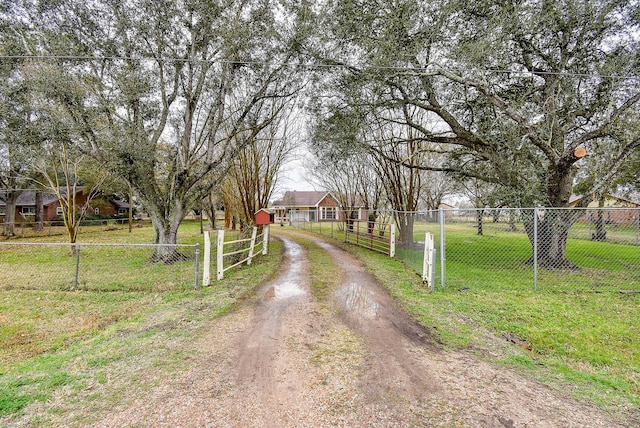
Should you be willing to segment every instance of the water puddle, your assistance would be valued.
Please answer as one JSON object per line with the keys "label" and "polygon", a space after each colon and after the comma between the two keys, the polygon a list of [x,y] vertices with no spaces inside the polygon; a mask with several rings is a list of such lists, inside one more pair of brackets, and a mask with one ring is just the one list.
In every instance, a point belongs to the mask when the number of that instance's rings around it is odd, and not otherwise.
{"label": "water puddle", "polygon": [[330,244],[320,240],[317,244],[334,256],[335,260],[348,272],[346,281],[338,290],[337,294],[345,309],[349,313],[358,317],[368,319],[376,319],[380,306],[375,294],[371,289],[362,285],[363,278],[356,273],[359,269],[354,270],[352,265],[344,262],[340,257],[339,253],[335,247]]}
{"label": "water puddle", "polygon": [[375,319],[379,309],[379,304],[373,292],[356,283],[348,283],[337,292],[346,309],[350,314],[369,319]]}
{"label": "water puddle", "polygon": [[277,279],[274,285],[266,293],[264,297],[266,300],[275,299],[279,300],[286,299],[305,294],[305,291],[301,288],[303,263],[304,260],[302,247],[296,243],[286,238],[281,238],[284,246],[285,251],[288,257],[289,266],[285,273]]}

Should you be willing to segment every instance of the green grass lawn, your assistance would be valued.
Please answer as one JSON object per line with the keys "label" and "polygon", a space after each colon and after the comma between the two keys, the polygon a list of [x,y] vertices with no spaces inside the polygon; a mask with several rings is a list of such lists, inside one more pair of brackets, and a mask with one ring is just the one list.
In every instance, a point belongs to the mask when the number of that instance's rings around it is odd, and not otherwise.
{"label": "green grass lawn", "polygon": [[[475,288],[500,289],[519,291],[533,290],[559,292],[617,292],[621,290],[640,290],[640,246],[607,242],[596,242],[586,239],[569,238],[567,245],[567,258],[578,266],[579,270],[545,270],[540,267],[535,285],[533,265],[527,262],[532,254],[531,244],[521,227],[518,232],[509,232],[504,224],[489,224],[484,227],[484,236],[477,235],[474,225],[453,224],[446,227],[445,232],[446,263],[445,268],[445,289]],[[422,272],[422,248],[405,249],[397,248],[397,256],[418,272]],[[417,222],[413,235],[416,241],[424,240],[424,231],[434,233],[436,248],[440,251],[440,233],[438,224]],[[436,269],[436,285],[442,284],[439,253]]]}
{"label": "green grass lawn", "polygon": [[[156,376],[162,376],[189,362],[190,338],[209,321],[229,311],[235,304],[276,271],[281,257],[281,246],[276,240],[270,244],[270,255],[256,258],[251,266],[226,272],[225,280],[199,290],[193,290],[193,261],[187,271],[184,285],[167,283],[166,278],[180,278],[181,263],[155,266],[148,262],[149,253],[122,253],[120,247],[108,247],[102,252],[91,252],[91,247],[87,247],[82,261],[93,268],[90,274],[103,281],[97,286],[68,291],[68,284],[58,285],[50,280],[27,287],[19,287],[2,276],[3,285],[0,289],[0,424],[21,413],[29,403],[48,401],[56,391],[69,390],[84,400],[82,405],[106,411],[122,399],[124,390],[149,388]],[[80,241],[125,242],[147,243],[153,239],[152,229],[135,229],[133,234],[123,231],[112,231],[80,236]],[[33,256],[50,272],[71,260],[68,247],[48,247]],[[0,265],[8,272],[33,272],[33,268],[22,264],[24,257],[5,248],[0,256]],[[199,224],[186,222],[180,230],[179,238],[182,243],[201,242]],[[50,416],[45,414],[30,422],[38,426],[50,425]],[[102,392],[96,397],[90,390],[99,388]],[[65,409],[48,409],[50,413],[61,412]],[[78,402],[69,402],[70,407],[77,406]]]}
{"label": "green grass lawn", "polygon": [[487,347],[483,332],[487,331],[509,349],[500,360],[505,364],[518,366],[532,372],[538,377],[564,387],[580,396],[587,396],[597,402],[615,405],[622,403],[640,408],[640,294],[619,294],[618,289],[640,289],[639,247],[573,240],[568,247],[568,257],[583,268],[578,272],[556,271],[540,271],[538,281],[538,291],[533,291],[533,270],[525,262],[531,253],[527,237],[478,236],[468,230],[447,233],[446,288],[440,288],[439,276],[433,293],[416,276],[395,260],[348,246],[366,262],[369,267],[413,315],[427,326],[432,326],[445,347],[480,349]]}

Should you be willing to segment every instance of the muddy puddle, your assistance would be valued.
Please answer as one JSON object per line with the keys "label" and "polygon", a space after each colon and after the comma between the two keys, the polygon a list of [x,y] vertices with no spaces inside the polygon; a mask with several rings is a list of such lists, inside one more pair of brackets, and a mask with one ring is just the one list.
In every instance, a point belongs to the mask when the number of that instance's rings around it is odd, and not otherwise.
{"label": "muddy puddle", "polygon": [[374,295],[376,294],[357,283],[351,282],[346,284],[345,284],[337,291],[337,295],[346,310],[351,313],[364,318],[371,319],[375,318],[378,312],[380,306]]}
{"label": "muddy puddle", "polygon": [[286,270],[275,282],[273,286],[268,289],[264,296],[267,301],[273,299],[280,300],[286,299],[306,294],[301,285],[303,281],[303,273],[304,253],[303,249],[300,245],[289,239],[281,238],[286,256],[289,262]]}
{"label": "muddy puddle", "polygon": [[351,260],[345,260],[345,253],[340,253],[338,249],[325,241],[317,241],[316,244],[331,254],[335,260],[345,271],[343,283],[336,292],[339,303],[347,313],[356,318],[375,319],[378,315],[380,308],[380,304],[375,291],[376,288],[371,286],[368,279],[364,281],[364,274],[358,266]]}

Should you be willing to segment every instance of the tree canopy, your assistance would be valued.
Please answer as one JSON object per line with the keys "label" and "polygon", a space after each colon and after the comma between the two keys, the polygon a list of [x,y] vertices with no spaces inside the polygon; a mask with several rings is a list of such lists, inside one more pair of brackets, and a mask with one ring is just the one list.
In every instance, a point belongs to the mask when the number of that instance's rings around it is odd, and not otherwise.
{"label": "tree canopy", "polygon": [[[33,78],[40,81],[38,96],[49,106],[49,113],[66,131],[65,137],[111,172],[127,181],[151,217],[156,235],[156,244],[175,244],[178,226],[186,214],[187,199],[203,182],[212,187],[224,179],[235,158],[285,111],[287,102],[299,89],[300,76],[290,70],[295,53],[291,43],[296,31],[280,16],[275,5],[269,2],[224,0],[175,2],[101,0],[93,2],[68,0],[57,2],[15,3],[10,11],[13,20],[28,22],[15,30],[39,40],[31,54],[36,65]],[[156,252],[157,259],[173,256],[171,245],[166,252]]]}
{"label": "tree canopy", "polygon": [[[471,2],[456,0],[349,0],[327,0],[318,4],[306,1],[216,0],[164,1],[68,0],[52,2],[7,2],[1,12],[21,60],[28,60],[30,82],[37,82],[37,95],[47,107],[46,116],[60,123],[66,138],[130,185],[153,219],[157,243],[173,243],[189,197],[221,183],[246,149],[273,129],[305,85],[316,153],[344,167],[347,156],[368,156],[367,164],[386,188],[386,199],[398,210],[417,209],[425,170],[441,173],[460,183],[476,180],[504,205],[567,207],[572,192],[599,194],[618,185],[637,186],[637,166],[640,137],[638,118],[640,102],[640,10],[635,2],[616,0],[482,0]],[[554,234],[548,257],[550,265],[563,263],[564,232]],[[572,219],[545,217],[542,231],[566,230]],[[12,73],[13,56],[6,50],[2,73]]]}
{"label": "tree canopy", "polygon": [[[625,1],[480,1],[476,2],[403,0],[382,4],[372,0],[329,1],[323,12],[324,48],[309,48],[319,61],[342,66],[322,83],[336,96],[320,98],[318,122],[341,131],[340,136],[326,139],[327,143],[344,147],[355,144],[406,167],[445,172],[461,181],[472,178],[489,184],[508,205],[518,207],[567,207],[573,190],[579,188],[588,194],[600,191],[630,171],[625,166],[637,156],[640,138],[637,122],[640,104],[638,6]],[[552,266],[565,266],[564,249],[570,219],[546,216],[541,229],[550,239],[543,257]],[[388,156],[389,144],[418,145],[414,152],[434,152],[447,158],[425,156],[417,163],[414,156]],[[587,158],[575,155],[577,148],[586,148]]]}

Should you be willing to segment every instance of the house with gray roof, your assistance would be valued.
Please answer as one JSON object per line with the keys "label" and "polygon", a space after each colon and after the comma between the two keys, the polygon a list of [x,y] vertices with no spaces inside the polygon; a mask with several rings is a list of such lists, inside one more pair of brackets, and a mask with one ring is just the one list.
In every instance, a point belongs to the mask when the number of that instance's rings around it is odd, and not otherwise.
{"label": "house with gray roof", "polygon": [[[275,214],[275,224],[281,223],[286,224],[290,223],[303,222],[341,221],[345,220],[343,213],[343,209],[336,198],[329,191],[287,191],[280,200],[276,200],[272,202],[271,207]],[[366,212],[361,210],[362,219],[366,219]]]}

